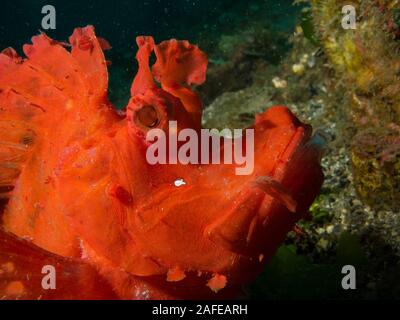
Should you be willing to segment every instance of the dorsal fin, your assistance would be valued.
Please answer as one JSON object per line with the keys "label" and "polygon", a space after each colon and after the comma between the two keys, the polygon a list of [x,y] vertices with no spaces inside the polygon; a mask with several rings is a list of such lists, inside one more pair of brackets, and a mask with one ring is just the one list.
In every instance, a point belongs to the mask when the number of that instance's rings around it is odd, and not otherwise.
{"label": "dorsal fin", "polygon": [[53,40],[42,33],[32,38],[32,44],[26,44],[23,48],[26,58],[21,57],[11,48],[7,48],[0,53],[0,198],[6,198],[20,172],[22,163],[28,159],[36,144],[54,129],[55,123],[60,123],[68,117],[72,119],[78,119],[77,114],[81,115],[76,126],[70,126],[70,131],[78,131],[80,126],[85,126],[85,121],[90,121],[90,115],[104,105],[108,105],[107,98],[108,77],[105,59],[100,44],[95,36],[93,26],[82,28],[77,28],[70,38],[71,46],[71,53],[66,49],[64,44]]}

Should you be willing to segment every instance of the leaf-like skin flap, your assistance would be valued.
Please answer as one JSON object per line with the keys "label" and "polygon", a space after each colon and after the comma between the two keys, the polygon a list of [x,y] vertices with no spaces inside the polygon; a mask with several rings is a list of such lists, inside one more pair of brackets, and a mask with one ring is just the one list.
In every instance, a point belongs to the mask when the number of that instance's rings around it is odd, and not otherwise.
{"label": "leaf-like skin flap", "polygon": [[192,86],[190,85],[199,85],[205,82],[206,78],[206,73],[208,61],[207,56],[196,46],[191,44],[187,41],[180,41],[173,39],[161,43],[155,47],[155,52],[157,57],[157,61],[153,67],[152,70],[154,77],[157,81],[163,84],[175,84]]}

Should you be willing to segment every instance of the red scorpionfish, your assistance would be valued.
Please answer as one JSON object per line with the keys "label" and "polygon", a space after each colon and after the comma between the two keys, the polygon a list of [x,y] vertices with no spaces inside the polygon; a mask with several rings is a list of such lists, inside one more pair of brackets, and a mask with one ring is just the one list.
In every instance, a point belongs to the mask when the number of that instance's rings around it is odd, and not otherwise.
{"label": "red scorpionfish", "polygon": [[[201,130],[202,103],[192,87],[205,81],[208,58],[199,48],[186,41],[169,40],[156,45],[151,37],[137,37],[139,69],[131,89],[131,97],[124,114],[115,110],[107,99],[108,81],[107,64],[102,51],[109,46],[104,40],[96,37],[93,26],[75,29],[67,44],[55,41],[43,34],[33,37],[32,43],[22,47],[26,58],[20,57],[11,47],[0,53],[0,197],[7,201],[1,216],[0,241],[0,299],[223,299],[236,297],[241,287],[254,279],[260,272],[298,220],[306,216],[310,205],[319,192],[323,179],[320,163],[321,146],[313,140],[311,127],[300,122],[285,106],[275,106],[256,116],[254,127],[254,171],[248,175],[235,175],[234,164],[148,164],[145,153],[151,143],[146,140],[147,131],[156,128],[167,131],[169,121],[176,120],[178,131],[187,128]],[[56,277],[56,288],[45,288],[43,267],[53,266]],[[153,66],[149,67],[149,57],[153,51],[157,59]],[[174,183],[178,178],[185,182],[178,186]]]}

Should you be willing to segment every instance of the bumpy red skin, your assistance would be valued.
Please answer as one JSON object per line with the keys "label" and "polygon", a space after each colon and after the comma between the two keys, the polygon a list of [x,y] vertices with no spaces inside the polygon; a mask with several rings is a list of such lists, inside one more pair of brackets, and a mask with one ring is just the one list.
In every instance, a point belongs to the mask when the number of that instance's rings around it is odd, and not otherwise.
{"label": "bumpy red skin", "polygon": [[[13,162],[12,169],[1,169],[0,190],[13,189],[3,216],[3,228],[54,254],[74,259],[81,259],[95,267],[101,277],[107,279],[118,297],[124,299],[162,299],[233,298],[242,284],[248,283],[259,273],[297,221],[302,218],[320,189],[323,179],[320,164],[320,150],[311,141],[311,127],[300,123],[286,107],[274,107],[257,116],[255,124],[255,168],[250,175],[235,175],[235,165],[150,165],[146,159],[147,142],[145,136],[150,127],[141,122],[138,112],[147,106],[153,107],[157,116],[156,127],[167,131],[168,120],[177,120],[179,130],[186,128],[200,129],[201,103],[190,85],[204,82],[208,58],[196,47],[185,41],[169,40],[156,46],[150,36],[137,38],[139,70],[132,87],[132,97],[127,107],[127,117],[119,117],[107,100],[107,70],[102,50],[92,27],[75,30],[70,39],[72,49],[70,53],[59,44],[43,35],[33,38],[33,45],[23,47],[28,59],[19,58],[12,49],[0,55],[0,141],[7,142],[7,149],[0,144],[0,162]],[[154,49],[158,61],[150,71],[148,57]],[[67,287],[57,287],[61,297],[66,296]],[[177,188],[173,182],[182,178],[186,184]],[[33,298],[31,285],[29,289],[24,297]],[[0,265],[10,259],[0,255]],[[89,298],[84,294],[75,298]],[[162,84],[159,89],[154,80]],[[82,280],[77,271],[74,276]],[[0,240],[0,252],[4,249]]]}

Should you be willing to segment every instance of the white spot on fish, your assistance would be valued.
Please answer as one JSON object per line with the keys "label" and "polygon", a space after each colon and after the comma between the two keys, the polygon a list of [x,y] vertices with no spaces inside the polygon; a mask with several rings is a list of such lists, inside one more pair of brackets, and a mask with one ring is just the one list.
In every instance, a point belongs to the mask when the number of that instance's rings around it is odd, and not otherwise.
{"label": "white spot on fish", "polygon": [[177,187],[180,187],[187,184],[186,183],[182,178],[180,179],[178,179],[174,181],[174,185]]}

